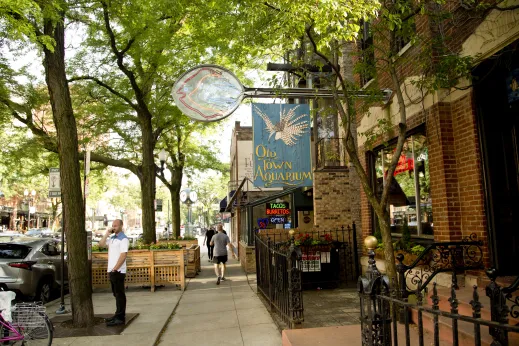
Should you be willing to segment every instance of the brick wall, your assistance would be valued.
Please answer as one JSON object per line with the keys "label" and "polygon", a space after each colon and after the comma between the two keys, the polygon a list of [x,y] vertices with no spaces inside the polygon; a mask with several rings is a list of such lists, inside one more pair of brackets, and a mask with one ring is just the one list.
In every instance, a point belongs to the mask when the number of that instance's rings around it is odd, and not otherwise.
{"label": "brick wall", "polygon": [[[435,241],[458,241],[466,238],[475,233],[478,240],[484,241],[484,257],[485,265],[489,265],[489,257],[487,245],[487,223],[484,196],[484,188],[482,179],[481,156],[472,92],[452,102],[441,102],[412,117],[408,121],[408,126],[410,130],[421,124],[425,123],[428,143],[430,179]],[[362,229],[363,237],[372,234],[373,227],[371,210],[364,191],[361,191]],[[365,168],[367,165],[366,154],[361,156]],[[358,152],[365,153],[365,148],[360,147]]]}
{"label": "brick wall", "polygon": [[352,221],[350,205],[350,199],[348,198],[349,190],[349,172],[347,168],[340,170],[330,170],[314,171],[314,188],[313,192],[314,206],[314,227],[322,230],[339,228],[342,226],[350,225]]}

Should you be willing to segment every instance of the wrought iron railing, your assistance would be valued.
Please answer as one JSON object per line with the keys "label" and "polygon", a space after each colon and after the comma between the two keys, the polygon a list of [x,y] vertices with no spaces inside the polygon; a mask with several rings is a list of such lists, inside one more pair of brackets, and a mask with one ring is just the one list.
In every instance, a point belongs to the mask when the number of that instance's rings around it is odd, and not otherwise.
{"label": "wrought iron railing", "polygon": [[[349,283],[355,283],[360,274],[359,263],[359,258],[357,250],[357,236],[355,222],[352,226],[342,227],[334,230],[324,231],[308,231],[302,230],[294,233],[294,242],[300,249],[302,257],[302,279],[303,289],[326,288],[334,288],[346,285]],[[289,240],[290,234],[285,230],[269,229],[260,231],[259,235],[265,239],[268,237],[274,246],[286,245]]]}
{"label": "wrought iron railing", "polygon": [[275,244],[269,239],[256,234],[255,239],[256,269],[258,292],[268,301],[271,311],[274,310],[290,328],[294,328],[299,325],[304,321],[304,315],[302,289],[301,266],[301,251],[296,245],[295,247],[293,238],[287,243],[281,243]]}
{"label": "wrought iron railing", "polygon": [[411,292],[415,292],[418,284],[421,284],[421,289],[425,289],[434,277],[439,273],[448,272],[452,272],[452,286],[458,290],[457,275],[461,272],[467,270],[472,270],[483,269],[483,252],[481,247],[483,243],[477,240],[475,234],[471,234],[468,238],[463,239],[462,241],[444,242],[435,242],[429,245],[416,259],[412,264],[406,265],[403,263],[405,258],[403,254],[396,255],[398,277],[400,289],[400,298],[407,298]]}
{"label": "wrought iron railing", "polygon": [[322,138],[317,142],[316,146],[317,150],[316,159],[316,169],[331,168],[339,168],[346,167],[346,150],[343,144],[343,138]]}
{"label": "wrought iron railing", "polygon": [[[485,320],[481,318],[482,305],[479,296],[477,286],[473,286],[473,295],[470,304],[472,308],[472,316],[459,314],[458,303],[455,287],[451,285],[449,303],[450,311],[440,311],[440,298],[437,291],[436,283],[433,283],[431,299],[433,305],[427,306],[423,304],[422,286],[420,282],[415,292],[417,303],[412,303],[405,298],[400,298],[394,281],[390,283],[388,277],[380,273],[376,266],[374,249],[369,249],[368,254],[369,258],[366,276],[360,277],[358,283],[358,290],[360,299],[362,344],[366,346],[381,345],[398,345],[400,338],[398,333],[404,333],[406,346],[411,344],[410,312],[414,310],[417,315],[417,331],[418,345],[423,346],[426,338],[423,321],[424,313],[433,319],[433,332],[431,344],[440,345],[440,317],[444,322],[448,320],[452,327],[450,336],[452,344],[457,346],[460,341],[459,322],[469,323],[473,325],[473,340],[475,345],[482,345],[482,327],[488,327],[492,341],[491,345],[501,346],[512,345],[509,337],[511,332],[515,343],[519,337],[519,326],[508,324],[508,314],[517,318],[517,314],[512,314],[515,308],[509,308],[506,304],[507,299],[513,303],[512,294],[519,287],[519,277],[511,286],[504,288],[499,286],[496,282],[497,275],[495,270],[488,270],[487,273],[491,281],[485,291],[490,300],[491,320]],[[403,322],[403,329],[397,326],[396,320]]]}

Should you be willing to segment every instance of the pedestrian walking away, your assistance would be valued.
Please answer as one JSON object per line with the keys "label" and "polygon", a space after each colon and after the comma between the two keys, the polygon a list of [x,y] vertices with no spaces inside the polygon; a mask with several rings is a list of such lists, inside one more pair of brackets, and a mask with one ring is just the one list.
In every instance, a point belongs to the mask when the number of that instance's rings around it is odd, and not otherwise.
{"label": "pedestrian walking away", "polygon": [[109,277],[113,294],[116,301],[116,313],[110,318],[106,319],[106,326],[116,326],[125,324],[126,298],[124,281],[125,279],[127,266],[126,265],[126,259],[129,246],[129,240],[123,232],[123,221],[119,219],[113,221],[111,228],[108,228],[102,239],[98,242],[100,247],[108,247],[108,265],[107,270]]}
{"label": "pedestrian walking away", "polygon": [[215,231],[213,227],[210,227],[210,229],[206,231],[206,232],[203,245],[207,245],[208,249],[208,259],[210,263],[213,259],[213,255],[214,245],[211,245],[211,241],[213,236],[215,235]]}
{"label": "pedestrian walking away", "polygon": [[214,255],[213,260],[215,271],[217,278],[217,285],[219,285],[222,280],[225,280],[226,263],[228,259],[227,250],[227,245],[231,251],[233,258],[237,258],[234,252],[234,248],[229,239],[227,235],[223,233],[223,228],[220,223],[217,227],[218,233],[213,236],[210,242],[211,245],[214,245]]}

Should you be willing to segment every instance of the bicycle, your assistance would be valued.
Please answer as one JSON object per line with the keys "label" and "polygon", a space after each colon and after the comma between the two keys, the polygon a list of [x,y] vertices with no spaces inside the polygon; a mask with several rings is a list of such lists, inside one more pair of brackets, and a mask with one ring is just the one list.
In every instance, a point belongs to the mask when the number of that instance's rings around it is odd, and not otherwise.
{"label": "bicycle", "polygon": [[0,315],[0,345],[32,345],[51,346],[53,338],[53,326],[45,312],[45,308],[40,301],[35,303],[19,303],[14,305],[11,309],[12,322],[4,319],[4,309]]}

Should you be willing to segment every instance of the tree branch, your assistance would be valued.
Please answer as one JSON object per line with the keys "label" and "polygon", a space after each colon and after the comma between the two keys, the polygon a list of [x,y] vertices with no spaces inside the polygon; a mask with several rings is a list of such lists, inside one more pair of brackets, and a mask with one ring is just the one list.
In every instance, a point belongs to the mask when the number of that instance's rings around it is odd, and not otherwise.
{"label": "tree branch", "polygon": [[110,23],[108,8],[106,1],[102,1],[103,12],[103,16],[106,30],[109,38],[110,44],[111,49],[116,58],[119,69],[126,75],[129,80],[133,90],[139,107],[138,116],[144,116],[150,118],[152,117],[146,104],[144,100],[144,96],[142,91],[138,84],[134,74],[124,63],[124,56],[123,52],[118,50],[115,35]]}
{"label": "tree branch", "polygon": [[100,86],[106,89],[111,93],[118,97],[124,101],[131,107],[135,110],[138,111],[140,110],[138,105],[134,104],[130,99],[121,93],[117,91],[112,87],[95,77],[91,76],[76,76],[78,77],[73,77],[69,79],[68,78],[68,82],[72,82],[84,80],[89,80],[93,81]]}

